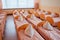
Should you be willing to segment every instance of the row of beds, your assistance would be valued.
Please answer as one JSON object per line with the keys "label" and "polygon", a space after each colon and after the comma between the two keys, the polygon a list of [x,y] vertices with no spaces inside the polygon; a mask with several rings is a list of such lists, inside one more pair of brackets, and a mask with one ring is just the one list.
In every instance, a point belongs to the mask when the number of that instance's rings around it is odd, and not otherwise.
{"label": "row of beds", "polygon": [[[59,31],[60,27],[60,18],[58,14],[52,14],[52,13],[39,10],[23,10],[19,11],[15,10],[13,13],[14,21],[17,34],[18,38],[18,40],[60,40],[60,29]],[[34,35],[31,37],[30,37],[27,35],[25,33],[26,28],[30,26],[32,26],[32,27],[34,30]]]}
{"label": "row of beds", "polygon": [[6,17],[6,13],[5,12],[1,12],[0,15],[0,40],[3,40],[4,36],[5,29]]}

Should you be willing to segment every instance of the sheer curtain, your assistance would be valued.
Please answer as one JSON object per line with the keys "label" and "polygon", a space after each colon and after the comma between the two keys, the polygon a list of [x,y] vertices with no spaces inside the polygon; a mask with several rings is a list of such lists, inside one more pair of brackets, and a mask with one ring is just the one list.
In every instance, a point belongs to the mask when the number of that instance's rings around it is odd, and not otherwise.
{"label": "sheer curtain", "polygon": [[4,9],[16,8],[34,8],[34,0],[2,0],[3,8]]}

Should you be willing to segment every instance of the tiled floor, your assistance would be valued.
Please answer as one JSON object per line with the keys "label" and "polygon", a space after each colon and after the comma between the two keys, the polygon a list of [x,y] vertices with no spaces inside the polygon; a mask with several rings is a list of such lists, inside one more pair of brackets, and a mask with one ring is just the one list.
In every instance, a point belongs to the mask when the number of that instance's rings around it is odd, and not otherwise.
{"label": "tiled floor", "polygon": [[6,27],[5,31],[5,35],[4,40],[17,40],[17,36],[14,23],[13,16],[11,15],[9,16],[7,16]]}

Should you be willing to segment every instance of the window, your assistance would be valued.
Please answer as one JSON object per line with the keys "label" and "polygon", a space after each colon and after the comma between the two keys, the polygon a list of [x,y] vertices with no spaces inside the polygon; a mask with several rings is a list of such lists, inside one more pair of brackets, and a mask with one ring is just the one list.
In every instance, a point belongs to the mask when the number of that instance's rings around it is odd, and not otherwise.
{"label": "window", "polygon": [[3,5],[3,9],[7,9],[14,8],[34,8],[34,0],[2,0]]}

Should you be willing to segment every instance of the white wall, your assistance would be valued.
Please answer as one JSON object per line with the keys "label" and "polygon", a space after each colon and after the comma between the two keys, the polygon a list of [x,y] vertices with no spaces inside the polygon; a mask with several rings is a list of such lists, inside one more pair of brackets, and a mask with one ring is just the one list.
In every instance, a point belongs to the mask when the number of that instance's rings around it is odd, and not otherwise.
{"label": "white wall", "polygon": [[40,3],[40,9],[48,11],[55,12],[60,14],[60,0],[40,0],[39,5]]}
{"label": "white wall", "polygon": [[40,5],[45,6],[60,6],[60,0],[40,0]]}

